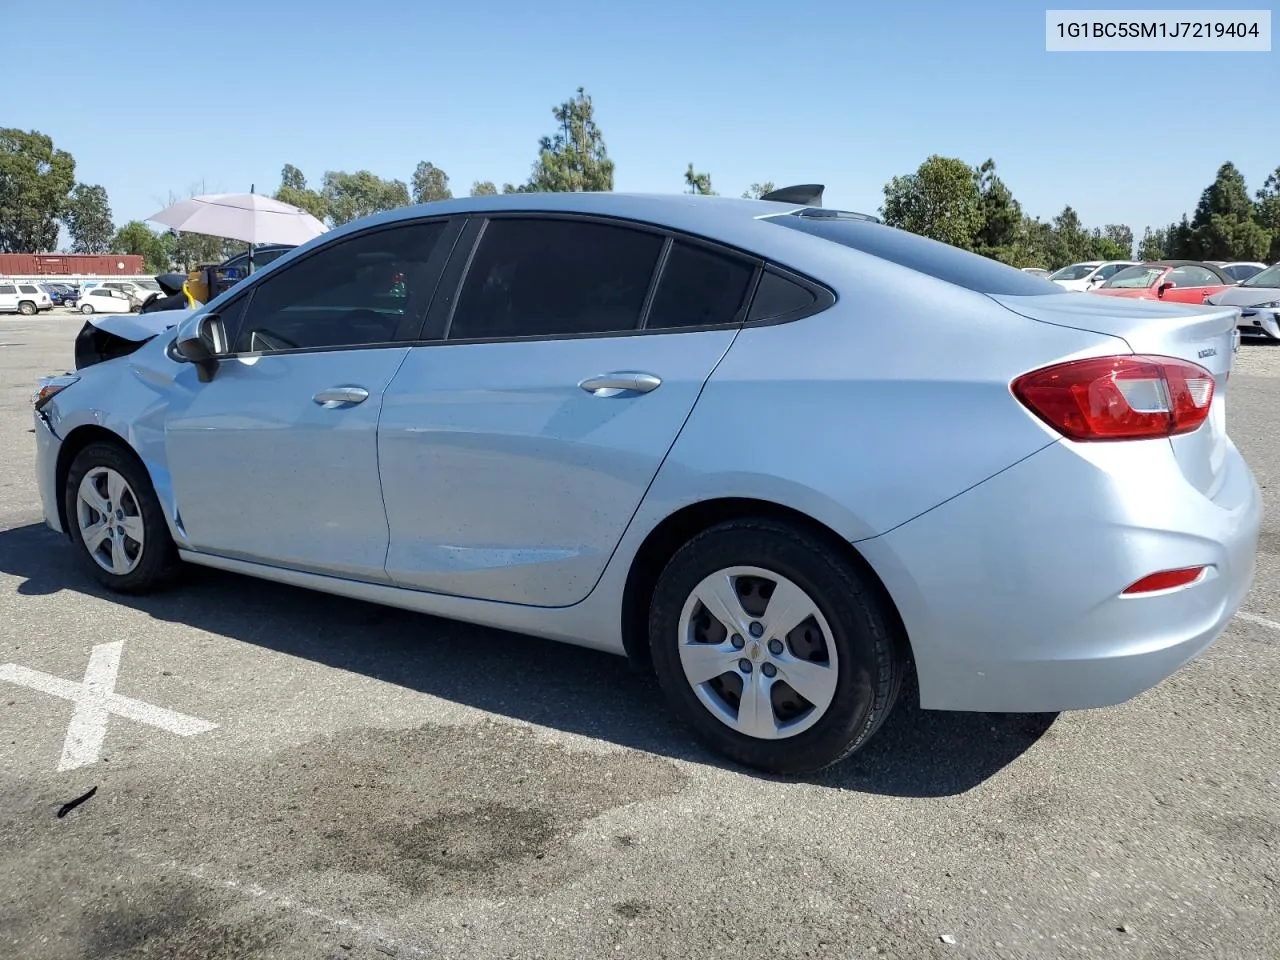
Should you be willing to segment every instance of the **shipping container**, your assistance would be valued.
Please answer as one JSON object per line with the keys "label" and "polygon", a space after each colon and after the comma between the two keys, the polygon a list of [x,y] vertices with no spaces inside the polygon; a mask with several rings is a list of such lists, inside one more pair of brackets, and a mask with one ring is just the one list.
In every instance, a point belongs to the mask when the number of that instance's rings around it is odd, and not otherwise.
{"label": "shipping container", "polygon": [[36,254],[0,253],[0,276],[24,276],[69,275],[101,276],[116,275],[141,275],[144,271],[144,261],[141,255],[120,255],[62,254],[58,253]]}

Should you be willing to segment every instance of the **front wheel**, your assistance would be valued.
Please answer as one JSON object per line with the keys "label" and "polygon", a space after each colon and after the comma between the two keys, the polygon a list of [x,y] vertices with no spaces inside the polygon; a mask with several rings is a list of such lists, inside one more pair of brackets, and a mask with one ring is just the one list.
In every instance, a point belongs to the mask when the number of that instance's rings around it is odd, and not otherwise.
{"label": "front wheel", "polygon": [[70,535],[80,557],[95,578],[111,590],[123,593],[144,593],[167,579],[177,567],[177,553],[148,473],[140,461],[120,444],[98,441],[85,447],[72,463],[64,493]]}
{"label": "front wheel", "polygon": [[85,315],[90,315],[94,313],[94,307],[90,304],[86,303],[79,308],[81,313]]}
{"label": "front wheel", "polygon": [[809,773],[838,762],[862,747],[881,726],[895,703],[906,667],[890,618],[862,572],[833,546],[792,524],[761,518],[728,521],[701,533],[678,550],[660,576],[650,610],[650,644],[659,682],[677,712],[707,744],[739,763],[777,774]]}

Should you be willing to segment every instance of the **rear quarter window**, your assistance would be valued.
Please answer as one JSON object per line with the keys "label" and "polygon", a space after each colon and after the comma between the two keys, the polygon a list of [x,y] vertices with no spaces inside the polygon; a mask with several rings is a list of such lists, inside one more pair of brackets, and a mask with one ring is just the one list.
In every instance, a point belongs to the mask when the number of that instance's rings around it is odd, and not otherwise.
{"label": "rear quarter window", "polygon": [[1062,294],[1062,288],[1052,282],[983,256],[902,230],[863,220],[826,217],[816,218],[788,214],[767,218],[767,222],[822,238],[970,290],[989,295],[1031,296]]}

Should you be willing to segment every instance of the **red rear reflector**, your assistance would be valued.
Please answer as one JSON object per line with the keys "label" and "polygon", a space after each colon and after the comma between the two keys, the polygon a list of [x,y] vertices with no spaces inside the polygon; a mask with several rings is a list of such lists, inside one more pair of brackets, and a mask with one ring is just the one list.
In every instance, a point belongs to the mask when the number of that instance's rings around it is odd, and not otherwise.
{"label": "red rear reflector", "polygon": [[1205,569],[1204,566],[1193,567],[1164,571],[1152,574],[1139,580],[1124,590],[1122,595],[1129,595],[1153,592],[1170,589],[1192,583],[1199,578]]}
{"label": "red rear reflector", "polygon": [[1199,365],[1176,358],[1138,355],[1091,358],[1054,365],[1021,376],[1010,385],[1016,398],[1047,424],[1070,439],[1084,441],[1164,438],[1196,430],[1208,417],[1215,386],[1213,374]]}

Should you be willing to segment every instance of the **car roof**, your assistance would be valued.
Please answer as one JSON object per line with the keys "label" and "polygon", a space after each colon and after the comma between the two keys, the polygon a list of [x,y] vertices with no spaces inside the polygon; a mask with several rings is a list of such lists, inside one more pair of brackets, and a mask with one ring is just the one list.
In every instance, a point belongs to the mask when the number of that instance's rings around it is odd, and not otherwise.
{"label": "car roof", "polygon": [[536,192],[459,198],[403,207],[366,219],[365,224],[377,218],[389,221],[425,216],[471,213],[523,212],[575,213],[653,221],[713,229],[719,225],[806,209],[810,205],[740,198],[680,194],[600,192]]}
{"label": "car roof", "polygon": [[[519,213],[581,214],[636,221],[708,238],[732,246],[736,246],[811,275],[825,263],[834,271],[847,266],[848,249],[795,230],[779,229],[763,219],[805,211],[819,211],[831,218],[838,212],[825,206],[764,200],[699,195],[602,192],[541,192],[457,198],[403,207],[365,217],[323,233],[267,265],[257,276],[265,275],[320,245],[326,245],[348,234],[422,217]],[[847,218],[865,219],[867,215],[838,210]]]}

